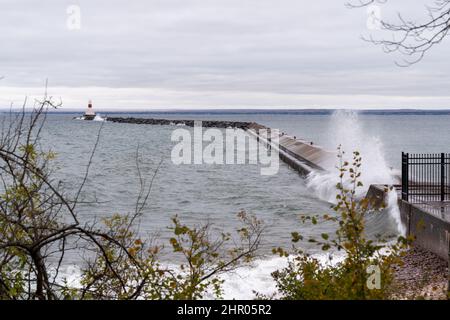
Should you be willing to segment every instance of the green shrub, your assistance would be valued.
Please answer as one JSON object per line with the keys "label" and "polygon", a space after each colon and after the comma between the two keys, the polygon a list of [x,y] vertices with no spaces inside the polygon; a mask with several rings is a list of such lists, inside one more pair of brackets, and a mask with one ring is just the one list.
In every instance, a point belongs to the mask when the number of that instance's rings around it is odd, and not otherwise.
{"label": "green shrub", "polygon": [[[330,264],[323,264],[316,258],[295,247],[294,251],[289,260],[287,267],[272,274],[282,299],[373,299],[387,299],[391,297],[394,271],[393,267],[401,263],[401,256],[404,254],[408,241],[400,236],[394,244],[389,244],[382,239],[368,239],[365,234],[365,217],[370,214],[377,214],[378,210],[374,206],[373,202],[369,198],[357,199],[357,189],[363,187],[360,179],[361,157],[358,152],[353,152],[353,160],[351,164],[343,160],[343,151],[339,148],[338,156],[341,163],[339,170],[340,181],[336,186],[337,191],[336,204],[332,207],[336,214],[332,217],[328,215],[321,217],[324,221],[334,221],[338,226],[335,235],[322,234],[320,239],[308,239],[309,242],[316,243],[325,252],[341,253],[344,260]],[[292,240],[295,244],[304,239],[302,235],[295,232],[292,236]],[[309,221],[315,226],[320,217],[303,217],[304,222]],[[274,252],[281,255],[288,256],[288,252],[278,247]]]}

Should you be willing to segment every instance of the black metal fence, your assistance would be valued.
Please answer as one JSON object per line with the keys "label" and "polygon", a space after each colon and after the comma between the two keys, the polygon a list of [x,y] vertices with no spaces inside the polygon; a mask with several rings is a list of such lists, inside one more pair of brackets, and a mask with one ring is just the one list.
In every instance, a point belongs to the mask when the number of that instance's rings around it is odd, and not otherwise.
{"label": "black metal fence", "polygon": [[450,200],[450,154],[443,153],[437,154],[416,154],[402,153],[402,199],[413,203],[439,201],[446,201]]}

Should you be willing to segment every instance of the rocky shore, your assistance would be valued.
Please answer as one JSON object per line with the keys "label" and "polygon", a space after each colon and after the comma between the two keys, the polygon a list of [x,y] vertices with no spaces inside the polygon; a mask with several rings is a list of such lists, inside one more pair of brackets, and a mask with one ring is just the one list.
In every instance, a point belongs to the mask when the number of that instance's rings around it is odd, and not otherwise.
{"label": "rocky shore", "polygon": [[[160,125],[183,125],[191,127],[195,126],[194,125],[194,120],[183,120],[161,119],[149,118],[117,117],[108,117],[107,120],[109,122],[124,123],[135,124]],[[215,121],[205,120],[201,122],[203,127],[213,128],[237,128],[241,129],[246,130],[257,125],[258,124],[250,122],[228,121]]]}
{"label": "rocky shore", "polygon": [[395,286],[398,288],[394,297],[396,299],[447,299],[448,277],[448,263],[432,253],[416,247],[409,250],[403,258],[403,266],[398,266],[395,271]]}

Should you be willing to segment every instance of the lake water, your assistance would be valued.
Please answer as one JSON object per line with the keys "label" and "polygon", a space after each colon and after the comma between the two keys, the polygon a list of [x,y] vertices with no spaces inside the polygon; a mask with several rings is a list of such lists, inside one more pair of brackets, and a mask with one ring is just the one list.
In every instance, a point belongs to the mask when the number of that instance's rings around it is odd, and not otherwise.
{"label": "lake water", "polygon": [[[142,233],[151,235],[158,234],[163,241],[169,236],[167,228],[170,224],[170,218],[177,214],[186,224],[199,224],[210,221],[216,230],[231,231],[240,226],[235,215],[242,210],[255,215],[265,222],[266,228],[261,252],[267,257],[257,261],[252,268],[242,268],[226,285],[226,298],[249,298],[253,289],[269,292],[273,287],[269,273],[284,263],[270,255],[270,248],[278,246],[290,246],[290,232],[299,231],[305,235],[317,236],[324,232],[333,232],[335,227],[329,223],[322,223],[313,227],[300,223],[300,214],[313,215],[331,212],[329,199],[333,197],[334,179],[327,177],[322,177],[314,182],[304,180],[293,170],[281,162],[278,174],[271,176],[261,176],[259,165],[174,165],[169,155],[175,143],[171,141],[171,135],[176,126],[156,126],[113,123],[105,122],[102,129],[100,143],[95,154],[83,195],[84,200],[98,203],[79,206],[81,218],[88,220],[134,210],[139,184],[135,159],[138,146],[142,161],[141,171],[149,178],[162,160],[161,166],[154,180],[150,198],[143,215],[140,228]],[[178,119],[229,120],[254,121],[306,140],[334,151],[340,143],[347,152],[354,150],[361,151],[364,163],[363,180],[369,183],[386,183],[400,166],[401,151],[414,152],[447,152],[450,135],[450,115],[358,115],[354,113],[339,112],[333,115],[279,114],[154,114],[148,113],[130,115],[136,117],[154,117]],[[69,191],[77,188],[83,177],[101,122],[81,121],[72,120],[75,114],[50,114],[47,119],[41,140],[45,147],[51,147],[57,154],[57,177],[62,180]],[[368,234],[397,234],[398,227],[392,214],[386,212],[368,217]],[[314,245],[303,243],[304,247],[314,254],[319,252]],[[170,263],[175,257],[170,254],[164,257]],[[73,257],[73,263],[77,263],[77,258]]]}

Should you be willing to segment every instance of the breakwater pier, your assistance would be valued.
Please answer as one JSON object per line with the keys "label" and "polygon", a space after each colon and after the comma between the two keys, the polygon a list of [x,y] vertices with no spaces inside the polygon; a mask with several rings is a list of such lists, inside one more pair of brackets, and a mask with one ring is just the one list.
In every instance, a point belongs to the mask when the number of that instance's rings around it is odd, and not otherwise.
{"label": "breakwater pier", "polygon": [[[280,132],[279,142],[277,145],[273,144],[264,137],[259,134],[260,130],[270,131],[270,128],[254,122],[229,121],[217,120],[201,120],[204,128],[234,128],[241,129],[258,139],[258,141],[263,142],[279,151],[280,159],[302,175],[305,176],[313,170],[324,170],[330,162],[334,161],[336,154],[325,150],[322,147],[315,145],[308,141],[297,138]],[[192,120],[181,120],[150,118],[118,117],[107,117],[108,122],[135,124],[160,125],[182,125],[194,127],[196,121]]]}
{"label": "breakwater pier", "polygon": [[[194,127],[195,120],[174,120],[154,118],[145,118],[123,117],[106,117],[108,122],[122,123],[135,124],[160,125],[182,125]],[[202,126],[208,128],[238,128],[243,130],[247,130],[251,126],[256,124],[250,122],[228,121],[218,121],[202,120]]]}

